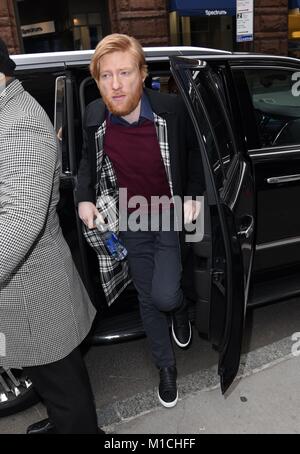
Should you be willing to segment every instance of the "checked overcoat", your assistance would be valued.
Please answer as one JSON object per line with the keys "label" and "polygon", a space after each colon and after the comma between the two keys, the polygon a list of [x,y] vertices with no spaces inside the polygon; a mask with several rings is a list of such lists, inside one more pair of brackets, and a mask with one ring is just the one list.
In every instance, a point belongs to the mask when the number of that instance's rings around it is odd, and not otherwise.
{"label": "checked overcoat", "polygon": [[15,78],[0,94],[0,334],[1,345],[0,352],[0,366],[9,367],[33,366],[54,362],[67,356],[86,337],[96,313],[72,260],[71,252],[62,234],[56,209],[59,198],[59,182],[60,166],[58,158],[56,137],[51,123],[43,109],[23,88],[20,82]]}

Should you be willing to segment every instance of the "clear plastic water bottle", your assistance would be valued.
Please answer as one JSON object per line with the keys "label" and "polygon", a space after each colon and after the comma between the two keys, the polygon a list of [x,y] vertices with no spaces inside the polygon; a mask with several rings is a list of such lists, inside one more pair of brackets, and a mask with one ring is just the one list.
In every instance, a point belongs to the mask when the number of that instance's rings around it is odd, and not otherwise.
{"label": "clear plastic water bottle", "polygon": [[95,223],[97,228],[105,245],[108,252],[115,260],[120,261],[124,260],[127,255],[127,250],[121,241],[115,233],[111,231],[109,231],[107,225],[96,218]]}

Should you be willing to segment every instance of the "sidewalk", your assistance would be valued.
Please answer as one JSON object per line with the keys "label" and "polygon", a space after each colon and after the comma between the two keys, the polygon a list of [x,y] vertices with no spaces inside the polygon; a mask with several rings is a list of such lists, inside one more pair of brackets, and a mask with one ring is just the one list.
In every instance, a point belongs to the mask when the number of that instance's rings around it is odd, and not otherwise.
{"label": "sidewalk", "polygon": [[[203,369],[178,379],[179,399],[176,407],[167,410],[159,404],[156,387],[135,395],[125,400],[121,400],[97,409],[99,424],[109,434],[212,434],[222,433],[239,434],[300,433],[300,357],[294,357],[291,353],[292,341],[290,337],[250,352],[242,356],[239,374],[237,379],[230,388],[225,397],[221,395],[216,365],[208,369]],[[47,416],[43,404],[39,404],[24,412],[0,420],[0,434],[12,434],[25,433],[28,425]]]}
{"label": "sidewalk", "polygon": [[[169,409],[160,407],[131,418],[124,419],[119,423],[107,427],[108,431],[119,434],[238,434],[259,434],[300,433],[300,358],[289,354],[251,370],[245,369],[244,375],[233,384],[228,395],[222,396],[218,385],[198,391],[180,399],[176,407]],[[265,348],[250,354],[260,356]],[[276,346],[272,349],[276,351]]]}

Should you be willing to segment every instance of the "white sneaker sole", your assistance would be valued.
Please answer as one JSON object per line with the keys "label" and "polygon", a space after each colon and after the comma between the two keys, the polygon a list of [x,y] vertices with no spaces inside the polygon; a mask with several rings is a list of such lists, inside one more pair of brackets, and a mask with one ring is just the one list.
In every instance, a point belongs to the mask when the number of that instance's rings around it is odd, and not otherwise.
{"label": "white sneaker sole", "polygon": [[188,341],[184,344],[180,343],[176,337],[174,330],[174,325],[172,320],[172,332],[173,338],[175,342],[178,346],[182,348],[186,347],[190,344],[191,340],[192,334],[191,322],[189,320],[189,325],[190,333]]}
{"label": "white sneaker sole", "polygon": [[170,402],[166,402],[162,400],[159,394],[159,390],[158,393],[158,397],[161,404],[163,406],[167,408],[171,408],[175,406],[177,404],[178,398],[178,389],[177,392],[176,399],[174,401]]}

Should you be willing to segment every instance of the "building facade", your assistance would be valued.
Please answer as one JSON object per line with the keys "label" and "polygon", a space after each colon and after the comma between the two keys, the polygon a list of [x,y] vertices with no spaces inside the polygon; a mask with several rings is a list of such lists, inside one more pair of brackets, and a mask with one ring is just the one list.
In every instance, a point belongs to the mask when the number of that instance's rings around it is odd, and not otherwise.
{"label": "building facade", "polygon": [[20,53],[20,38],[18,32],[18,28],[16,22],[16,15],[14,7],[14,3],[13,0],[0,0],[0,37],[7,43],[10,53]]}
{"label": "building facade", "polygon": [[284,55],[288,55],[288,0],[255,0],[254,21],[254,41],[251,49],[255,52],[264,53]]}
{"label": "building facade", "polygon": [[94,48],[99,39],[111,32],[126,33],[134,36],[142,41],[143,45],[148,46],[168,45],[169,41],[167,4],[166,0],[84,0],[54,0],[42,2],[38,0],[0,0],[0,35],[7,43],[11,53],[68,50]]}
{"label": "building facade", "polygon": [[[84,0],[54,0],[42,2],[38,0],[0,0],[0,35],[7,43],[11,53],[49,51],[94,48],[99,39],[111,32],[127,33],[134,36],[140,40],[144,46],[160,46],[174,44],[190,44],[224,48],[230,50],[252,51],[284,55],[288,55],[288,23],[289,2],[298,0],[254,0],[254,41],[240,44],[235,42],[235,16],[222,19],[218,17],[204,18],[197,17],[187,18],[176,17],[180,22],[180,26],[175,37],[172,33],[172,26],[170,8],[170,2],[166,0]],[[193,25],[202,28],[193,34]],[[299,14],[299,10],[294,10],[295,14]],[[215,0],[210,0],[211,5]]]}

